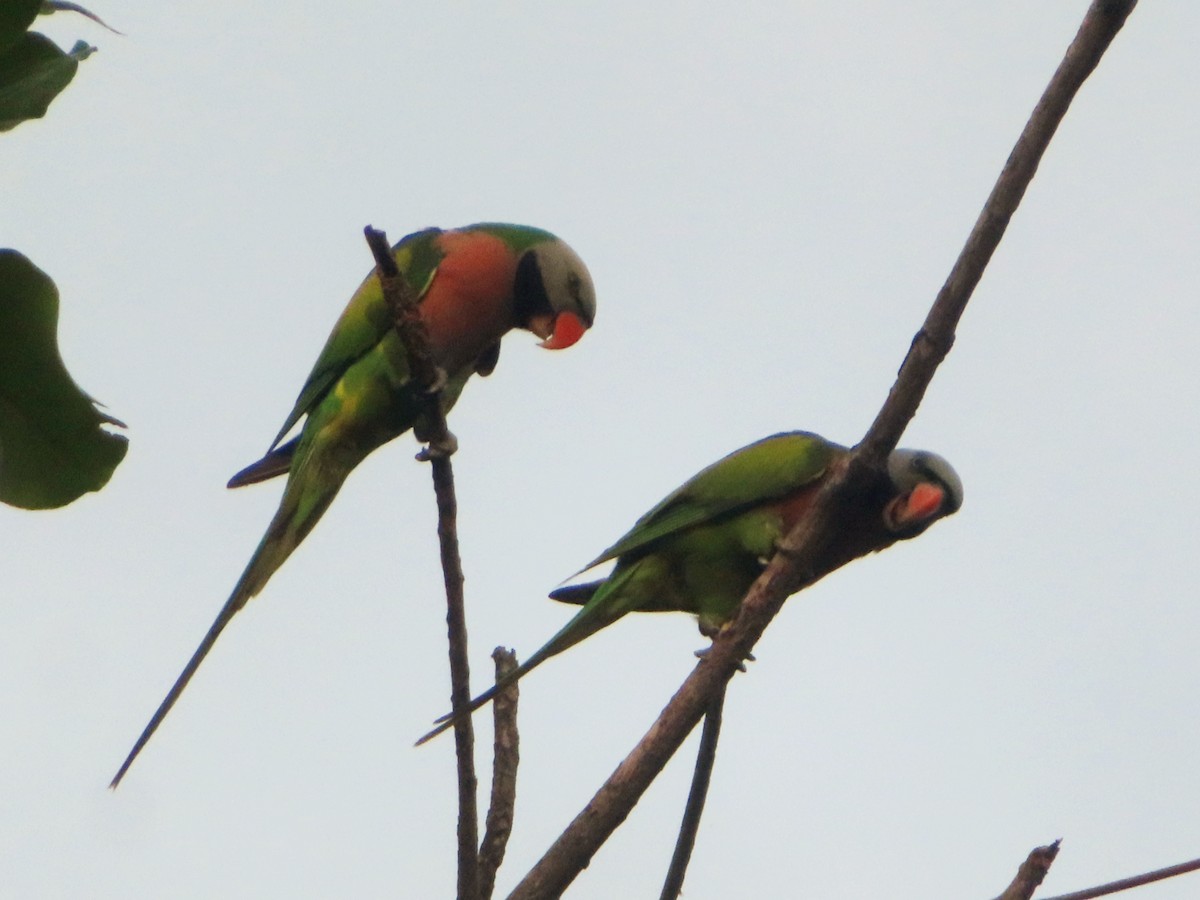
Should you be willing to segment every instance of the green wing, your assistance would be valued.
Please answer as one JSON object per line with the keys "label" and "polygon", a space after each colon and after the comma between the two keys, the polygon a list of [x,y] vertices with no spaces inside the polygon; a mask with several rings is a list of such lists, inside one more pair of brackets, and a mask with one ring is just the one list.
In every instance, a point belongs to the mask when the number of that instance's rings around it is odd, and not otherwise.
{"label": "green wing", "polygon": [[628,533],[580,571],[585,571],[603,562],[640,550],[665,537],[724,515],[782,497],[822,477],[835,455],[845,449],[814,434],[796,431],[770,436],[732,453],[701,471],[638,520]]}
{"label": "green wing", "polygon": [[513,252],[514,256],[518,257],[526,250],[539,244],[555,240],[555,235],[543,229],[530,226],[501,223],[479,223],[460,230],[476,232],[486,232],[502,240]]}
{"label": "green wing", "polygon": [[[338,320],[288,416],[269,449],[274,449],[298,421],[312,410],[350,366],[374,347],[392,329],[392,317],[383,298],[378,280],[373,271],[358,288]],[[423,297],[431,284],[442,256],[434,240],[441,233],[441,229],[431,228],[406,236],[393,247],[393,254],[400,270],[419,298]]]}

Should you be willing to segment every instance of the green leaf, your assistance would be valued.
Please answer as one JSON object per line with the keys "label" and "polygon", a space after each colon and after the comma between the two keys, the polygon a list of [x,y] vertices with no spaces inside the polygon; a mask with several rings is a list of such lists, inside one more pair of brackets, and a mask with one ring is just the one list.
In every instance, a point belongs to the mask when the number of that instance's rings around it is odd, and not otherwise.
{"label": "green leaf", "polygon": [[0,53],[17,42],[25,33],[39,12],[41,5],[40,0],[0,0]]}
{"label": "green leaf", "polygon": [[97,409],[94,401],[77,386],[65,368],[57,347],[58,291],[50,278],[15,250],[0,250],[0,501],[30,510],[65,506],[86,492],[102,489],[127,451],[127,437],[102,429],[101,425],[125,425]]}
{"label": "green leaf", "polygon": [[[80,60],[86,58],[95,49],[83,42],[77,42],[70,53],[65,53],[46,37],[34,31],[20,36],[14,44],[0,54],[0,131],[10,130],[23,121],[43,116],[52,100],[67,86],[74,76]],[[0,0],[0,6],[7,1]]]}

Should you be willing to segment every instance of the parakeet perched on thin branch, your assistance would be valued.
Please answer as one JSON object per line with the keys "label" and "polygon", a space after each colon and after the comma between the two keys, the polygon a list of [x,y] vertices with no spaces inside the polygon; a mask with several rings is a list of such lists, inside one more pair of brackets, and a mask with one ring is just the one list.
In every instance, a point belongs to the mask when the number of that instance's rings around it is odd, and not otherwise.
{"label": "parakeet perched on thin branch", "polygon": [[[321,518],[351,470],[376,448],[414,427],[421,434],[421,398],[410,378],[408,360],[374,272],[358,288],[336,324],[295,403],[265,456],[236,474],[228,484],[236,488],[288,474],[280,506],[244,572],[205,637],[133,747],[110,785],[115,787],[178,698],[228,622],[264,585]],[[586,266],[572,249],[549,232],[526,226],[486,223],[453,230],[427,229],[407,236],[392,248],[396,262],[418,301],[433,358],[448,378],[442,393],[444,409],[451,408],[471,374],[489,375],[497,363],[501,338],[514,327],[532,331],[549,350],[571,347],[593,323],[596,309],[593,284]],[[285,436],[304,419],[300,434],[284,443]]]}
{"label": "parakeet perched on thin branch", "polygon": [[[613,559],[617,564],[607,579],[556,589],[550,597],[583,606],[564,627],[511,674],[473,700],[465,714],[476,709],[543,662],[631,612],[684,611],[697,615],[702,633],[713,637],[735,614],[743,598],[774,553],[778,542],[804,517],[833,465],[850,451],[811,433],[796,431],[774,435],[740,449],[704,469],[641,517],[629,532],[576,574]],[[931,452],[898,449],[889,456],[887,471],[865,490],[845,502],[841,524],[814,568],[823,575],[857,558],[922,533],[933,522],[960,509],[963,496],[962,483],[950,464]],[[454,724],[453,714],[438,720],[441,724],[417,742],[423,743]]]}

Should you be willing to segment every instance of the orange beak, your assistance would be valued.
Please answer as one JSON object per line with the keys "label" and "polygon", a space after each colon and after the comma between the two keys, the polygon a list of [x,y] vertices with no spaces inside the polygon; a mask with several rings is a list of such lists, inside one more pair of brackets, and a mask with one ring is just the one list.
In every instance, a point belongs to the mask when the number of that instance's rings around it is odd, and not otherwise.
{"label": "orange beak", "polygon": [[554,321],[553,333],[538,345],[544,348],[554,350],[566,349],[574,345],[583,335],[588,328],[579,317],[570,311],[565,311],[558,314]]}
{"label": "orange beak", "polygon": [[925,481],[915,486],[907,495],[893,501],[884,515],[893,531],[902,531],[931,519],[941,508],[945,500],[945,491],[939,486]]}

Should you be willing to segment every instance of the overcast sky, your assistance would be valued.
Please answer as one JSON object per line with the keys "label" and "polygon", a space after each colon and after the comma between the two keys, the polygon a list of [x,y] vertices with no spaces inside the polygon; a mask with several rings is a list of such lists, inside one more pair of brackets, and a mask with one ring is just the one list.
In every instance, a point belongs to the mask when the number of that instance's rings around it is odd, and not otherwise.
{"label": "overcast sky", "polygon": [[[397,238],[420,227],[497,220],[540,225],[564,237],[589,264],[599,294],[596,327],[571,351],[546,354],[523,332],[508,337],[495,375],[471,382],[452,415],[474,683],[487,684],[495,644],[534,651],[572,612],[544,596],[689,475],[731,450],[772,432],[802,427],[849,444],[863,435],[1027,116],[1077,28],[1087,3],[393,3],[93,2],[123,38],[66,14],[38,24],[67,47],[79,36],[101,47],[43,119],[0,136],[0,245],[21,249],[62,291],[61,349],[76,380],[129,426],[130,452],[107,489],[58,512],[0,511],[0,893],[24,897],[451,897],[454,888],[454,742],[410,747],[449,700],[431,476],[408,436],[368,458],[303,547],[233,624],[116,794],[106,783],[227,596],[278,503],[278,483],[229,493],[225,479],[261,454],[282,422],[341,308],[372,262],[360,231],[369,222]],[[964,317],[957,341],[903,442],[945,454],[965,481],[965,507],[917,540],[856,563],[789,601],[730,690],[714,784],[686,887],[686,897],[985,898],[998,894],[1032,846],[1065,839],[1044,896],[1200,856],[1200,689],[1196,461],[1200,259],[1200,5],[1143,2],[1074,104]],[[524,682],[518,819],[497,895],[517,882],[648,727],[705,644],[687,615],[632,617],[549,663]],[[695,750],[694,737],[569,892],[572,898],[657,897],[683,806]],[[1139,891],[1139,900],[1197,897],[1196,875]],[[490,745],[490,716],[479,716],[479,746]]]}

